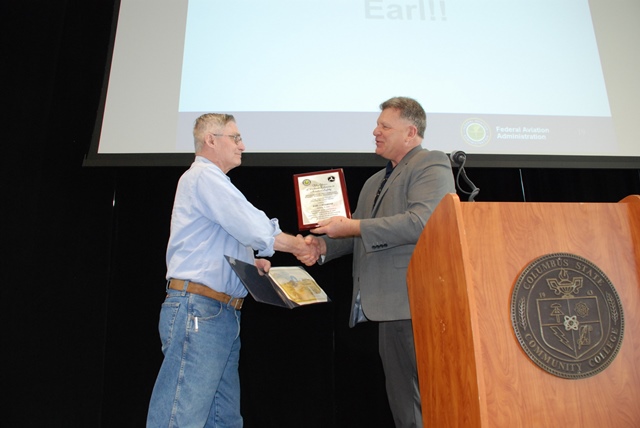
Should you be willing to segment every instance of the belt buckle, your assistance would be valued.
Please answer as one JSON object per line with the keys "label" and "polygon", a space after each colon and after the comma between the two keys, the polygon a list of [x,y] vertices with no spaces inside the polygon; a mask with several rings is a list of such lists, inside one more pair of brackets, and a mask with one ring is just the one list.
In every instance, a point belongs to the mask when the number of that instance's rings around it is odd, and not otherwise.
{"label": "belt buckle", "polygon": [[239,310],[243,307],[242,306],[243,300],[238,298],[233,298],[232,301],[235,299],[235,303],[234,301],[233,304],[234,309]]}

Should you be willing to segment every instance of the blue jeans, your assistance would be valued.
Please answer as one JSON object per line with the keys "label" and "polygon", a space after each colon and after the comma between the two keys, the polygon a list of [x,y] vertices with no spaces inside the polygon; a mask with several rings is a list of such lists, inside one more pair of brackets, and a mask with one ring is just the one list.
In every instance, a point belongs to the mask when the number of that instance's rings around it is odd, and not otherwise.
{"label": "blue jeans", "polygon": [[159,330],[164,358],[152,393],[147,420],[147,428],[170,427],[212,427],[219,428],[242,427],[243,422],[240,412],[240,386],[238,369],[240,346],[240,312],[229,306],[209,298],[183,291],[167,289],[167,297],[161,308]]}

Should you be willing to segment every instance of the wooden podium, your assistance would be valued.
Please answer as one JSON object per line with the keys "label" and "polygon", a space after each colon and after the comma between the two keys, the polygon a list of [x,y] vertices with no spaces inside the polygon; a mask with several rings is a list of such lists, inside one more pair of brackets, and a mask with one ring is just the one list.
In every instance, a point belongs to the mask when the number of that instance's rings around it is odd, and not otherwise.
{"label": "wooden podium", "polygon": [[[569,427],[584,428],[640,428],[640,196],[630,196],[618,203],[499,203],[461,202],[456,194],[449,194],[440,203],[428,222],[417,244],[407,276],[416,347],[424,423],[425,427],[448,428],[513,428],[520,427],[543,428]],[[624,331],[618,353],[606,368],[593,376],[577,379],[566,379],[550,373],[534,363],[524,351],[514,330],[511,314],[511,301],[514,288],[524,268],[534,260],[550,253],[568,253],[578,255],[597,265],[615,287],[623,309]]]}

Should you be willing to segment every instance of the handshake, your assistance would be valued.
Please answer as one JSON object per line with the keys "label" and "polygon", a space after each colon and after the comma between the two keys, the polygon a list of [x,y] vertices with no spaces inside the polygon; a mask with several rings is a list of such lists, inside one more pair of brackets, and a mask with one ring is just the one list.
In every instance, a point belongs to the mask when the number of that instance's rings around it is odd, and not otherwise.
{"label": "handshake", "polygon": [[[295,236],[284,233],[278,234],[275,238],[276,241],[274,247],[276,251],[282,251],[291,253],[301,262],[307,266],[311,266],[316,263],[321,256],[326,254],[327,248],[325,240],[315,235],[323,234],[331,238],[343,238],[356,236],[360,236],[360,220],[349,219],[341,216],[336,216],[318,222],[318,227],[311,230],[312,234],[305,236],[299,234]],[[270,268],[270,264],[269,260],[261,258],[255,260],[255,264],[261,272],[268,272]]]}
{"label": "handshake", "polygon": [[295,238],[296,242],[295,248],[292,252],[298,260],[307,266],[310,266],[316,263],[320,256],[326,254],[326,242],[321,238],[314,235],[324,234],[331,238],[343,238],[356,236],[360,236],[360,224],[359,220],[349,219],[342,216],[335,216],[328,219],[322,220],[318,223],[318,227],[311,230],[311,234],[304,237],[298,234]]}
{"label": "handshake", "polygon": [[326,253],[326,244],[324,240],[314,235],[308,235],[304,237],[301,235],[296,235],[296,248],[293,252],[293,255],[301,262],[307,266],[311,266],[316,263],[320,256]]}

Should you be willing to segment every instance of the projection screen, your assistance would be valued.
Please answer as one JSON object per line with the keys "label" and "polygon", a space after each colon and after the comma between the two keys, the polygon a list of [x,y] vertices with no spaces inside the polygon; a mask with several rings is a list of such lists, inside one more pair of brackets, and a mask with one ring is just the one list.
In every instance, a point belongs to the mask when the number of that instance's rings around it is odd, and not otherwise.
{"label": "projection screen", "polygon": [[468,154],[469,166],[640,168],[640,144],[636,141],[640,93],[640,60],[637,54],[640,38],[640,2],[633,0],[538,0],[534,1],[462,0],[325,0],[320,2],[245,0],[121,0],[114,10],[113,42],[105,72],[103,97],[97,117],[93,140],[84,165],[187,165],[193,157],[192,123],[203,112],[233,113],[246,146],[242,165],[307,165],[362,166],[379,165],[372,134],[381,102],[396,95],[416,98],[426,110],[428,123],[423,147],[448,152],[460,149]]}

